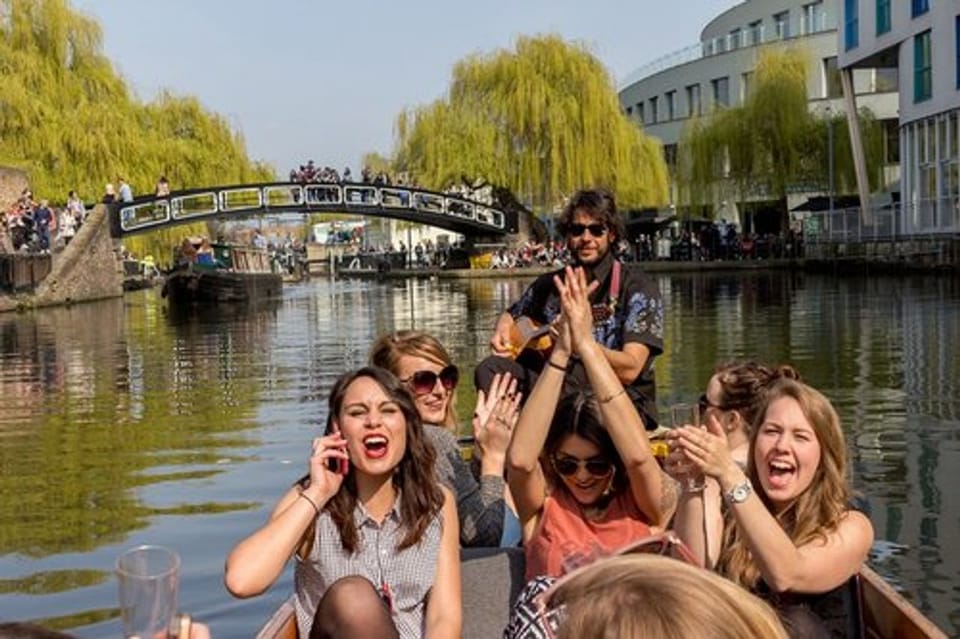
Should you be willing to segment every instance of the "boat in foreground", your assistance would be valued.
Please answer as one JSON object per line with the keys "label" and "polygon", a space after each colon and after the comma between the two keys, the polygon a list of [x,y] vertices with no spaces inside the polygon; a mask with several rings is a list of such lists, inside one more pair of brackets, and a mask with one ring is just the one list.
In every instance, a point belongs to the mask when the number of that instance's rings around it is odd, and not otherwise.
{"label": "boat in foreground", "polygon": [[274,272],[269,254],[264,249],[227,245],[214,245],[215,255],[209,259],[190,259],[168,274],[161,294],[170,300],[171,305],[186,306],[197,304],[246,303],[281,296],[283,280],[281,273]]}
{"label": "boat in foreground", "polygon": [[[511,605],[523,584],[523,553],[519,548],[463,550],[462,568],[464,612],[462,636],[466,639],[499,637],[507,623]],[[867,639],[946,639],[947,635],[869,567],[864,566],[857,577],[850,582],[850,596],[856,599],[857,605],[849,607],[853,614],[847,623],[851,630],[848,636]],[[257,634],[257,639],[299,639],[292,598],[281,605]]]}

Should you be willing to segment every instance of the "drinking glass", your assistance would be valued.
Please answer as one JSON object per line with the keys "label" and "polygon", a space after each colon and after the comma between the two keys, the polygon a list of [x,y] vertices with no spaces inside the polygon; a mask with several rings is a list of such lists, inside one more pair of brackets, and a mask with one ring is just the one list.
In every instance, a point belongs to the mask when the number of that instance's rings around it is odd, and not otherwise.
{"label": "drinking glass", "polygon": [[[672,426],[676,428],[687,426],[701,427],[699,405],[695,403],[677,403],[670,406]],[[705,479],[692,462],[686,462],[676,469],[678,473],[685,474],[686,490],[692,492],[701,491],[704,486]]]}
{"label": "drinking glass", "polygon": [[162,546],[142,545],[124,552],[116,562],[119,590],[118,594],[121,612],[124,637],[128,639],[153,639],[158,636],[165,637],[178,610],[178,595],[180,559],[176,552]]}

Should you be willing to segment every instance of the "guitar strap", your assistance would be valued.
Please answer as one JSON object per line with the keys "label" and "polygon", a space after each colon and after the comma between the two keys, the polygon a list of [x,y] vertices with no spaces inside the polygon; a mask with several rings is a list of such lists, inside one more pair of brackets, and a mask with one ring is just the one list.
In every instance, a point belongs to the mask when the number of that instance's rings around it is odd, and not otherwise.
{"label": "guitar strap", "polygon": [[621,271],[621,265],[620,261],[615,259],[612,268],[612,275],[609,295],[611,306],[615,306],[617,302],[619,294]]}

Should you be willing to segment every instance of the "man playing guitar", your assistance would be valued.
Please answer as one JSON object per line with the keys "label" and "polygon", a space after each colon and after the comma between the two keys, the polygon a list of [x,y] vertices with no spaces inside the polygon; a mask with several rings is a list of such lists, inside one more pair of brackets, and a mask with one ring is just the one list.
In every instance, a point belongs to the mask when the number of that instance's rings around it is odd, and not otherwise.
{"label": "man playing guitar", "polygon": [[[579,190],[573,195],[558,219],[558,227],[564,235],[574,265],[584,268],[590,281],[595,282],[592,294],[595,338],[604,348],[605,356],[630,394],[648,429],[655,429],[657,422],[653,360],[663,350],[664,309],[657,284],[633,264],[623,264],[615,255],[613,249],[625,235],[624,221],[618,211],[612,194],[602,189]],[[526,398],[547,359],[537,349],[550,348],[541,338],[560,314],[560,302],[552,280],[560,271],[539,276],[498,319],[491,341],[492,354],[480,363],[475,372],[475,381],[478,389],[488,390],[494,374],[509,371],[520,384],[519,389]],[[587,381],[582,365],[574,360],[567,369],[564,391],[583,387]],[[537,339],[537,348],[528,348]]]}

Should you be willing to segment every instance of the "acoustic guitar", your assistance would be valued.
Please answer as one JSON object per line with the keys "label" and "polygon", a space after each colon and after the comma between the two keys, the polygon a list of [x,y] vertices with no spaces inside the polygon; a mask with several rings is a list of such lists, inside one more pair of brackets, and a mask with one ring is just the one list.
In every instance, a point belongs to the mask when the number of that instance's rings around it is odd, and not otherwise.
{"label": "acoustic guitar", "polygon": [[516,318],[510,332],[510,359],[516,359],[524,350],[531,350],[544,357],[548,357],[553,345],[553,338],[550,324],[542,324],[525,315]]}

